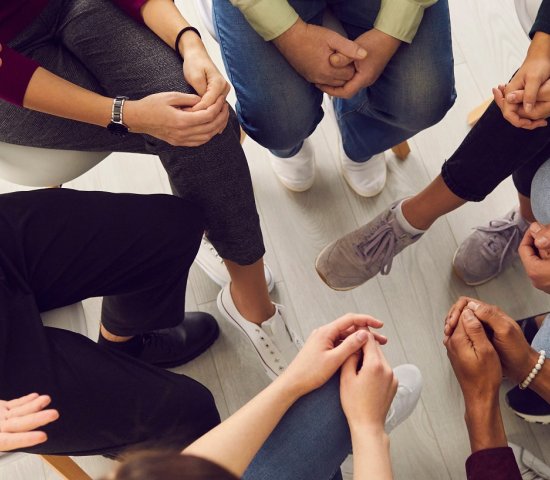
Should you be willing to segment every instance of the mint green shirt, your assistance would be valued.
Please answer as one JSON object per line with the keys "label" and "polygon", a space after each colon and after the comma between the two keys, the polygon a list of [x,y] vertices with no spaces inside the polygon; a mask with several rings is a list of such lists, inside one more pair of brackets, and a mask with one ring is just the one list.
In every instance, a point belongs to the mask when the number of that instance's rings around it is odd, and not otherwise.
{"label": "mint green shirt", "polygon": [[[273,40],[291,27],[298,20],[298,14],[286,0],[230,0],[233,5],[239,8],[253,28],[267,41]],[[437,0],[381,0],[381,8],[374,24],[375,28],[404,42],[411,43],[416,33],[422,19],[424,10],[437,2]]]}

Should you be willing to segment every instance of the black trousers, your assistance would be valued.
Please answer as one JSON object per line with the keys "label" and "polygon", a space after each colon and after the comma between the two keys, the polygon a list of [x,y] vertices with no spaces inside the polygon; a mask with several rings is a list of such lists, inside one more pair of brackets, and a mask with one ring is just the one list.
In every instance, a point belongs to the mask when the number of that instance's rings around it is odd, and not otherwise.
{"label": "black trousers", "polygon": [[509,176],[513,175],[514,184],[521,195],[530,197],[532,180],[537,170],[550,156],[550,126],[536,129],[531,131],[515,127],[505,119],[497,105],[493,102],[485,113],[469,133],[455,152],[443,165],[441,175],[446,184],[454,194],[468,201],[481,201]]}
{"label": "black trousers", "polygon": [[33,392],[52,395],[52,407],[60,411],[60,419],[45,427],[48,437],[47,443],[23,450],[31,453],[80,455],[103,454],[115,456],[131,445],[179,449],[220,422],[211,392],[192,379],[153,367],[121,354],[110,352],[80,334],[42,326],[40,312],[70,304],[92,296],[105,296],[101,319],[109,330],[120,335],[128,335],[176,325],[184,319],[185,288],[189,269],[196,254],[204,227],[203,213],[194,205],[180,198],[163,195],[138,195],[51,189],[0,195],[0,399],[11,399]]}

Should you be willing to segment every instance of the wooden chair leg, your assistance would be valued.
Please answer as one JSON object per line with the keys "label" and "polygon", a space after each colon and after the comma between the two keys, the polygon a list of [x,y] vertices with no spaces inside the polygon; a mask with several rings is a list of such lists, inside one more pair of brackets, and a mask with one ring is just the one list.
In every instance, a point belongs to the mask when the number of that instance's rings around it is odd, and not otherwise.
{"label": "wooden chair leg", "polygon": [[393,153],[401,160],[405,160],[411,151],[407,141],[405,141],[397,145],[392,148]]}
{"label": "wooden chair leg", "polygon": [[475,108],[468,114],[467,119],[467,124],[472,127],[472,126],[476,124],[477,122],[485,112],[493,100],[492,98],[487,100],[477,107]]}
{"label": "wooden chair leg", "polygon": [[41,458],[65,480],[92,480],[92,478],[88,475],[68,456],[63,456],[41,455]]}

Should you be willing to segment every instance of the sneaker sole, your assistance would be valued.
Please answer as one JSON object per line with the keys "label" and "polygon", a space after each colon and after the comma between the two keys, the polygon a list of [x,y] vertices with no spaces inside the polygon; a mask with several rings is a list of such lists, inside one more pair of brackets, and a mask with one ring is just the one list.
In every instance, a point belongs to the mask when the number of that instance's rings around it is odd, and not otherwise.
{"label": "sneaker sole", "polygon": [[539,424],[543,425],[547,425],[550,424],[550,415],[546,415],[536,416],[525,414],[518,412],[512,409],[515,415],[529,423]]}
{"label": "sneaker sole", "polygon": [[469,286],[478,286],[486,283],[495,278],[500,274],[498,273],[488,278],[478,282],[469,282],[464,279],[457,269],[455,265],[455,260],[459,250],[459,248],[458,247],[453,256],[452,263],[452,268],[455,275],[464,283]]}
{"label": "sneaker sole", "polygon": [[260,360],[263,368],[269,378],[273,381],[278,377],[265,362],[253,341],[250,338],[246,332],[241,326],[231,315],[226,309],[221,300],[220,296],[218,296],[217,301],[217,305],[218,309],[223,316],[228,320],[231,325],[244,335],[244,336],[252,346],[256,352],[258,357]]}
{"label": "sneaker sole", "polygon": [[291,186],[291,185],[287,183],[280,177],[274,172],[277,178],[282,185],[287,189],[295,193],[302,193],[308,190],[313,186],[315,178],[315,176],[306,184],[303,185],[305,186],[299,187]]}
{"label": "sneaker sole", "polygon": [[347,287],[338,287],[331,285],[319,268],[318,263],[320,258],[330,246],[331,245],[328,245],[320,252],[316,259],[315,264],[315,268],[318,275],[325,284],[330,288],[336,291],[347,291],[352,290],[358,287],[363,284]]}
{"label": "sneaker sole", "polygon": [[384,181],[384,182],[381,187],[377,190],[373,192],[365,193],[358,190],[354,187],[350,179],[349,179],[345,169],[341,165],[341,173],[346,182],[349,187],[350,188],[358,195],[365,198],[370,198],[374,197],[378,195],[382,192],[385,187],[387,178]]}

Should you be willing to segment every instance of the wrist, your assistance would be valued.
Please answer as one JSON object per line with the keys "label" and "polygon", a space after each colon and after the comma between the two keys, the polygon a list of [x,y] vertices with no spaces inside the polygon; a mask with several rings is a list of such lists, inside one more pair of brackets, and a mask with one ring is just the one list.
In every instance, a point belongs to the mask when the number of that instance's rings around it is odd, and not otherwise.
{"label": "wrist", "polygon": [[126,100],[124,104],[124,123],[128,128],[132,132],[136,133],[140,133],[138,126],[139,124],[139,100]]}
{"label": "wrist", "polygon": [[184,33],[181,37],[178,44],[178,49],[182,57],[191,52],[205,51],[205,47],[201,39],[194,31],[190,30]]}
{"label": "wrist", "polygon": [[277,48],[284,48],[284,46],[294,42],[298,38],[304,33],[307,28],[307,24],[299,17],[294,24],[288,29],[277,37],[272,40]]}
{"label": "wrist", "polygon": [[550,35],[546,33],[538,31],[534,36],[529,47],[527,55],[527,59],[530,59],[542,57],[543,60],[549,60],[550,46]]}
{"label": "wrist", "polygon": [[469,435],[472,453],[482,450],[507,446],[507,441],[499,405],[498,397],[465,404],[466,405],[465,420]]}
{"label": "wrist", "polygon": [[514,369],[514,371],[509,374],[511,378],[514,382],[518,384],[524,381],[529,374],[537,363],[539,357],[539,353],[533,349],[531,347],[524,359],[518,367]]}

